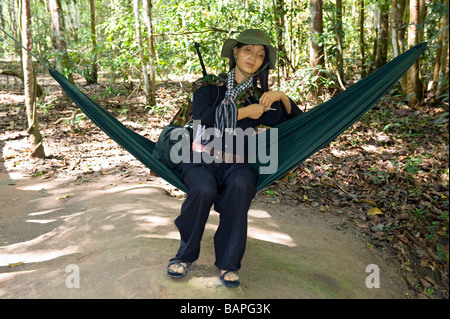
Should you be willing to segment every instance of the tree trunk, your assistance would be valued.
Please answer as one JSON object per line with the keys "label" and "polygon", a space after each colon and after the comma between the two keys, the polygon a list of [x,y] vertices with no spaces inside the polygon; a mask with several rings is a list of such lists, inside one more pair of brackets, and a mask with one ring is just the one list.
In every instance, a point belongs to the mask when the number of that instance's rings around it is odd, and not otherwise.
{"label": "tree trunk", "polygon": [[95,0],[89,0],[90,14],[90,29],[91,33],[92,53],[91,70],[88,71],[87,84],[95,84],[98,82],[98,78],[97,55],[97,48],[96,25],[96,17]]}
{"label": "tree trunk", "polygon": [[410,0],[397,0],[399,11],[399,22],[398,37],[399,47],[400,51],[399,52],[400,54],[404,52],[406,47],[405,40],[405,33],[407,29],[405,26],[408,24],[407,18],[408,12],[409,14],[408,1]]}
{"label": "tree trunk", "polygon": [[379,7],[380,11],[380,29],[379,29],[377,45],[375,63],[375,68],[378,69],[384,65],[385,65],[387,61],[388,43],[389,16],[389,3],[390,2],[386,1],[381,3]]}
{"label": "tree trunk", "polygon": [[[448,93],[448,80],[447,67],[449,51],[449,34],[448,30],[449,24],[449,17],[447,12],[445,12],[441,19],[440,29],[442,32],[439,36],[439,47],[436,54],[435,62],[435,66],[433,75],[433,79],[434,85],[436,89],[436,98],[441,97],[445,92],[446,87]],[[447,0],[443,4],[448,7],[449,1]]]}
{"label": "tree trunk", "polygon": [[139,0],[133,0],[134,13],[135,19],[135,25],[136,37],[141,63],[142,70],[144,81],[144,89],[146,101],[146,105],[147,103],[148,105],[151,100],[149,82],[148,74],[145,57],[142,45],[142,39],[141,32],[140,19]]}
{"label": "tree trunk", "polygon": [[[12,1],[8,3],[9,14],[11,23],[10,26],[12,33],[13,37],[17,39],[21,37],[20,32],[21,18],[21,14],[20,10],[21,6],[21,2],[16,1]],[[14,43],[14,51],[16,55],[20,57],[20,63],[22,70],[23,68],[23,63],[22,59],[23,59],[22,49],[20,45],[15,42]],[[19,12],[18,15],[16,15],[16,12]]]}
{"label": "tree trunk", "polygon": [[77,3],[77,0],[66,0],[68,19],[67,21],[69,25],[68,27],[75,42],[78,42],[78,31],[80,26],[79,19],[79,11]]}
{"label": "tree trunk", "polygon": [[343,49],[343,7],[342,0],[336,0],[336,24],[335,22],[338,50],[336,60],[337,64],[337,68],[339,79],[341,85],[345,90],[344,62],[343,55],[344,50]]}
{"label": "tree trunk", "polygon": [[[409,98],[407,103],[411,106],[416,105],[421,100],[422,96],[422,86],[419,80],[419,60],[417,60],[411,67],[408,71],[407,76],[407,95]],[[418,44],[419,40],[419,28],[417,27],[419,20],[419,14],[420,10],[419,5],[419,0],[410,0],[410,24],[408,27],[408,45],[410,48]]]}
{"label": "tree trunk", "polygon": [[284,27],[284,19],[285,13],[284,4],[284,0],[273,0],[274,14],[275,23],[277,32],[277,48],[278,54],[277,56],[278,60],[277,67],[277,78],[278,86],[280,86],[280,70],[283,70],[283,74],[286,74],[285,66],[286,67],[285,59],[283,58],[285,50],[284,49],[283,39]]}
{"label": "tree trunk", "polygon": [[426,17],[426,5],[425,0],[419,0],[419,10],[418,23],[420,26],[420,27],[418,31],[418,43],[422,43],[424,40],[425,21]]}
{"label": "tree trunk", "polygon": [[[31,56],[27,51],[23,50],[23,69],[24,79],[25,103],[27,116],[28,128],[27,132],[33,149],[30,156],[40,158],[44,158],[45,156],[44,148],[42,142],[42,136],[40,132],[36,109],[35,76]],[[29,0],[22,0],[22,13],[21,11],[22,19],[22,44],[29,50],[31,50],[32,43],[31,28],[31,17],[30,4]]]}
{"label": "tree trunk", "polygon": [[381,19],[380,15],[380,11],[378,3],[377,2],[374,6],[374,13],[373,28],[375,32],[373,47],[372,55],[368,57],[370,61],[369,66],[369,73],[371,73],[374,71],[377,57],[378,47],[380,28],[381,28],[380,23],[380,19]]}
{"label": "tree trunk", "polygon": [[[0,25],[4,30],[5,28],[5,20],[3,14],[3,4],[0,0]],[[2,33],[0,37],[1,40],[3,41],[6,36]]]}
{"label": "tree trunk", "polygon": [[400,19],[399,9],[397,0],[392,0],[391,15],[391,31],[392,29],[391,35],[392,45],[393,49],[394,57],[396,57],[400,55],[400,51],[398,37],[398,31],[399,27]]}
{"label": "tree trunk", "polygon": [[149,83],[150,99],[147,103],[151,106],[156,106],[156,75],[155,58],[154,41],[152,19],[152,10],[153,6],[151,0],[143,0],[144,16],[144,23],[147,28],[149,40],[150,72]]}
{"label": "tree trunk", "polygon": [[[397,27],[397,33],[398,51],[399,55],[403,53],[405,48],[405,32],[406,28],[404,27],[407,23],[405,20],[406,15],[408,10],[407,5],[407,0],[396,0],[397,4],[397,20],[398,18]],[[406,73],[399,81],[403,96],[406,97],[407,87],[407,80],[408,76]]]}
{"label": "tree trunk", "polygon": [[366,77],[366,55],[365,51],[366,45],[364,39],[364,35],[365,9],[365,5],[364,0],[360,0],[360,5],[359,26],[359,33],[361,61],[361,73],[362,77]]}
{"label": "tree trunk", "polygon": [[[325,75],[319,71],[319,65],[322,69],[325,63],[323,42],[320,38],[322,37],[323,33],[323,23],[322,4],[322,0],[310,0],[310,24],[311,30],[310,53],[310,66],[313,68],[317,68],[315,75],[320,77]],[[323,85],[321,80],[317,78],[316,83],[317,88],[314,90],[312,98],[317,99],[319,95],[322,90]]]}
{"label": "tree trunk", "polygon": [[71,69],[71,65],[69,57],[67,50],[67,45],[65,32],[64,19],[60,0],[49,0],[49,6],[51,13],[52,26],[54,46],[57,52],[58,56],[56,60],[57,64],[56,63],[57,69],[61,70],[64,75],[68,78],[71,83],[74,83],[72,74]]}

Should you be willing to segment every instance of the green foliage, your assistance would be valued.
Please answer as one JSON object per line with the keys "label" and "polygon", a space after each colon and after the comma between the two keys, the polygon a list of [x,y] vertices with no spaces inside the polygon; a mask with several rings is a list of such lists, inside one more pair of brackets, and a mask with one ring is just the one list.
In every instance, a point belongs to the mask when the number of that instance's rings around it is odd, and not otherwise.
{"label": "green foliage", "polygon": [[[281,7],[278,1],[257,1],[237,2],[229,0],[152,0],[152,19],[157,79],[167,79],[170,75],[201,74],[201,67],[192,43],[199,42],[208,72],[217,74],[228,69],[228,60],[220,57],[220,50],[224,40],[248,28],[260,28],[266,30],[276,47],[282,47],[280,53],[281,65],[286,65],[284,71],[291,79],[285,84],[288,91],[296,101],[307,102],[306,94],[317,85],[315,73],[309,66],[310,27],[309,0],[286,0]],[[96,0],[97,40],[98,45],[95,51],[101,71],[111,81],[125,81],[131,78],[141,78],[141,68],[135,36],[135,21],[132,2],[128,0]],[[343,0],[342,24],[338,26],[336,18],[336,3],[332,1],[323,1],[323,33],[318,40],[324,48],[325,61],[319,80],[323,85],[322,99],[339,88],[337,77],[337,66],[338,46],[335,33],[340,32],[344,54],[344,82],[360,79],[362,72],[360,62],[359,1]],[[90,25],[89,4],[87,0],[81,0],[77,2],[80,14],[80,27],[74,32],[68,22],[69,11],[66,0],[61,2],[66,22],[66,34],[72,67],[62,72],[78,72],[88,79],[93,58]],[[32,22],[33,50],[52,66],[60,59],[53,48],[50,13],[45,1],[32,1]],[[423,55],[422,66],[425,80],[430,81],[425,75],[431,73],[434,63],[441,18],[449,9],[439,2],[427,2],[426,22],[421,27],[424,31],[424,40],[429,41],[430,50]],[[365,66],[368,70],[375,63],[372,54],[377,35],[376,28],[376,14],[381,2],[376,0],[365,0],[364,38],[366,59]],[[2,17],[8,22],[4,28],[18,37],[18,8],[15,2],[0,5]],[[20,54],[10,41],[0,41],[0,56],[11,56]],[[144,51],[148,60],[149,56],[148,31],[141,20]],[[448,101],[448,92],[441,97],[442,102]],[[401,25],[401,29],[407,32],[407,25]],[[444,83],[448,88],[448,79],[443,79]],[[388,59],[393,58],[390,51]]]}
{"label": "green foliage", "polygon": [[187,0],[183,1],[156,1],[154,5],[155,13],[154,29],[158,60],[157,69],[160,74],[168,72],[185,74],[193,72],[200,73],[201,69],[193,45],[195,41],[200,43],[205,64],[215,73],[225,70],[227,61],[219,56],[222,43],[226,39],[247,28],[262,28],[270,31],[272,22],[270,8],[265,6],[261,9],[257,2],[250,2],[250,6],[247,10],[241,6],[225,4],[226,1],[216,1],[208,0],[204,1]]}
{"label": "green foliage", "polygon": [[98,62],[102,68],[111,71],[112,80],[119,78],[125,81],[131,76],[136,76],[139,69],[138,47],[135,39],[134,16],[130,5],[126,5],[119,11],[115,10],[107,17],[105,17],[105,22],[97,25],[98,32],[101,36],[100,45],[98,49],[101,53],[99,56]]}
{"label": "green foliage", "polygon": [[54,101],[58,99],[56,98],[54,98],[46,102],[38,103],[37,108],[38,106],[38,111],[48,116],[50,114],[50,110],[54,108],[55,106],[55,105]]}
{"label": "green foliage", "polygon": [[283,91],[294,100],[300,104],[306,107],[310,106],[308,94],[312,90],[318,87],[318,82],[321,82],[323,90],[322,90],[320,98],[324,100],[328,97],[326,95],[328,90],[335,85],[335,81],[333,77],[331,77],[329,73],[326,69],[321,66],[317,68],[306,66],[304,68],[300,68],[298,71],[293,74],[292,80],[289,80],[284,83],[283,87],[277,88]]}

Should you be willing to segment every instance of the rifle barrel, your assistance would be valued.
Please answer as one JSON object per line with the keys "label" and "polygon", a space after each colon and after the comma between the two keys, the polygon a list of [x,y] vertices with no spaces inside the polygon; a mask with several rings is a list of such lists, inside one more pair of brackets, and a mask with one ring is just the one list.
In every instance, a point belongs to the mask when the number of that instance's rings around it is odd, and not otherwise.
{"label": "rifle barrel", "polygon": [[194,43],[194,44],[197,54],[199,58],[202,69],[202,72],[203,76],[206,76],[207,74],[205,66],[199,49],[200,47],[199,43],[195,42]]}

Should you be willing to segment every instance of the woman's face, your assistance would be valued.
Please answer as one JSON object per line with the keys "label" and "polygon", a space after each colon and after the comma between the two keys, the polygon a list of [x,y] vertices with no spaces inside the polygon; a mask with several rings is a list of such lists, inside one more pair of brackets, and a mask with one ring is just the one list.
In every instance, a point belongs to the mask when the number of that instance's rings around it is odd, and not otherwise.
{"label": "woman's face", "polygon": [[265,51],[263,45],[245,45],[240,48],[234,48],[234,51],[236,62],[239,68],[248,75],[256,73],[263,63],[265,56]]}

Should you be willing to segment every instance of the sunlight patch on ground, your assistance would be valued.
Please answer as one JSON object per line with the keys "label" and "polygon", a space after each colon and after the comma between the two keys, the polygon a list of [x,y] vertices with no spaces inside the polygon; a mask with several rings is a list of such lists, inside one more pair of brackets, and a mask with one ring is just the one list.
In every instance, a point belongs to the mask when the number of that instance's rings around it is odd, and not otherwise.
{"label": "sunlight patch on ground", "polygon": [[293,247],[297,246],[297,245],[291,237],[287,234],[279,232],[273,231],[268,230],[257,227],[253,227],[251,225],[248,229],[248,236],[255,239],[261,240]]}
{"label": "sunlight patch on ground", "polygon": [[260,210],[250,209],[248,213],[249,219],[248,233],[248,237],[256,239],[284,245],[291,247],[297,246],[293,239],[287,234],[279,231],[280,228],[278,224],[276,223],[268,212],[264,210]]}
{"label": "sunlight patch on ground", "polygon": [[[280,232],[279,229],[280,228],[272,218],[269,213],[263,210],[256,210],[250,209],[248,213],[249,217],[248,236],[249,237],[256,239],[284,245],[291,247],[297,246],[293,239],[287,234]],[[205,229],[210,230],[215,232],[217,230],[219,221],[219,215],[216,213],[211,214],[207,224],[206,223]],[[261,225],[257,225],[258,221]]]}
{"label": "sunlight patch on ground", "polygon": [[[27,179],[31,178],[29,176],[25,176],[19,172],[12,171],[8,169],[5,169],[6,172],[8,172],[10,180],[20,180]],[[5,161],[5,165],[6,167],[6,163]],[[6,168],[8,168],[7,166]]]}
{"label": "sunlight patch on ground", "polygon": [[56,209],[53,209],[41,211],[30,213],[29,212],[28,216],[37,216],[49,214],[58,210],[58,208],[54,208]]}
{"label": "sunlight patch on ground", "polygon": [[194,287],[203,288],[203,287],[210,288],[217,288],[223,286],[223,285],[220,280],[218,275],[214,275],[216,276],[206,277],[203,276],[199,277],[194,277],[190,279],[189,278],[188,284]]}
{"label": "sunlight patch on ground", "polygon": [[0,96],[0,104],[23,104],[25,100],[25,98],[23,94],[19,94],[5,93],[7,94],[1,93]]}
{"label": "sunlight patch on ground", "polygon": [[248,216],[251,217],[265,219],[265,218],[269,218],[271,217],[270,214],[263,210],[258,210],[250,209],[248,213]]}
{"label": "sunlight patch on ground", "polygon": [[172,225],[172,219],[166,217],[156,216],[139,216],[132,219],[138,223],[138,224],[136,228],[138,230],[142,230],[150,232],[154,231],[157,227],[165,226],[169,226]]}
{"label": "sunlight patch on ground", "polygon": [[[25,263],[33,263],[47,261],[78,252],[81,248],[77,245],[69,245],[63,248],[57,248],[61,240],[63,242],[67,235],[74,231],[74,227],[63,227],[61,226],[30,240],[16,243],[4,246],[0,246],[0,266],[8,266],[8,264],[12,264],[20,262]],[[52,242],[49,248],[36,248],[39,247],[44,247],[48,245],[49,240]]]}
{"label": "sunlight patch on ground", "polygon": [[31,223],[47,224],[48,223],[54,222],[57,220],[55,219],[49,219],[47,220],[26,220],[26,222]]}
{"label": "sunlight patch on ground", "polygon": [[[55,183],[47,182],[43,182],[45,183],[38,183],[25,186],[21,187],[17,187],[17,189],[27,191],[39,191],[43,189],[47,190],[52,189],[56,187]],[[17,178],[12,178],[15,179]]]}
{"label": "sunlight patch on ground", "polygon": [[180,236],[178,231],[171,231],[164,234],[152,233],[141,235],[136,236],[136,238],[147,238],[166,239],[171,239],[180,240]]}
{"label": "sunlight patch on ground", "polygon": [[34,250],[26,251],[21,253],[7,252],[2,252],[2,249],[0,247],[0,266],[8,266],[8,264],[20,263],[21,262],[25,264],[30,263],[34,263],[52,260],[52,259],[79,252],[79,246],[69,246],[63,249],[48,249]]}

